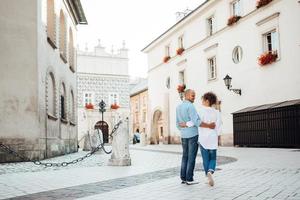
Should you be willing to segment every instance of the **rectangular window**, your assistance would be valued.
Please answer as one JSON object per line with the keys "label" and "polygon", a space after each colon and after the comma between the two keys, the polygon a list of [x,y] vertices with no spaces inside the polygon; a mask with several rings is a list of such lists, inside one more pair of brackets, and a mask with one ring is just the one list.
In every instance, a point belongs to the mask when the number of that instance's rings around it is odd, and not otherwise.
{"label": "rectangular window", "polygon": [[119,95],[116,93],[110,93],[109,96],[109,105],[115,104],[119,105]]}
{"label": "rectangular window", "polygon": [[88,92],[84,94],[84,101],[85,105],[90,104],[94,104],[94,94],[92,92]]}
{"label": "rectangular window", "polygon": [[179,74],[179,84],[182,84],[180,85],[185,84],[185,75],[184,71],[180,71]]}
{"label": "rectangular window", "polygon": [[60,113],[61,111],[61,117],[62,119],[66,119],[66,115],[65,104],[65,97],[61,95],[60,98],[60,102],[61,104],[60,109],[61,107]]}
{"label": "rectangular window", "polygon": [[237,0],[235,2],[234,0],[231,4],[232,14],[234,16],[240,16],[242,15],[241,8],[241,0]]}
{"label": "rectangular window", "polygon": [[216,58],[215,56],[213,57],[208,59],[208,80],[212,80],[216,79]]}
{"label": "rectangular window", "polygon": [[183,48],[184,47],[183,42],[183,35],[179,37],[178,38],[178,48]]}
{"label": "rectangular window", "polygon": [[212,17],[207,18],[206,22],[207,20],[207,35],[210,36],[214,33],[214,25],[215,21],[214,23],[215,19],[214,21],[214,16],[210,16]]}
{"label": "rectangular window", "polygon": [[168,46],[165,46],[165,56],[170,56],[170,45],[166,45]]}
{"label": "rectangular window", "polygon": [[278,38],[278,34],[276,30],[271,30],[273,31],[268,32],[264,34],[263,33],[264,48],[264,52],[274,52],[272,53],[276,52],[277,54],[279,43]]}

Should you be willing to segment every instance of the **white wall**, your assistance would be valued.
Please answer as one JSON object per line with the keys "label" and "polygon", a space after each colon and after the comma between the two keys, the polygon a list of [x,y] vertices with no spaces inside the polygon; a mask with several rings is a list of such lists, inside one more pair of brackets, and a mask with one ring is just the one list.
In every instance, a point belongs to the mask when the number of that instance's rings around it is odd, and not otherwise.
{"label": "white wall", "polygon": [[[230,13],[228,1],[211,1],[204,6],[205,10],[198,10],[192,15],[169,32],[151,46],[144,50],[148,55],[149,79],[148,85],[150,108],[153,113],[156,107],[163,107],[164,103],[163,98],[163,92],[170,92],[170,124],[171,134],[178,134],[175,124],[175,108],[180,102],[176,88],[178,84],[178,72],[185,69],[187,87],[195,90],[197,94],[195,105],[198,108],[200,104],[200,98],[202,94],[208,91],[214,91],[222,102],[221,108],[223,121],[223,133],[228,134],[233,132],[232,127],[232,117],[231,113],[240,109],[250,106],[265,104],[300,98],[300,81],[299,77],[300,71],[300,28],[297,21],[300,17],[300,4],[296,1],[275,0],[270,4],[255,11],[255,1],[244,0],[244,17],[237,24],[230,27],[226,26]],[[262,67],[258,65],[257,58],[263,52],[262,45],[262,33],[270,28],[275,26],[279,26],[280,48],[280,58],[273,64]],[[207,60],[211,55],[216,55],[217,61],[217,80],[208,82],[207,77]],[[206,37],[206,29],[205,20],[211,13],[215,13],[217,29],[219,32],[210,37]],[[177,48],[177,36],[183,33],[186,36],[185,41],[185,48],[187,49],[182,56],[175,56],[175,52]],[[223,79],[228,73],[232,78],[232,84],[233,88],[242,88],[242,95],[240,96],[226,89]],[[234,64],[232,60],[232,50],[237,45],[241,46],[243,50],[243,57],[240,63]],[[164,56],[164,46],[171,42],[171,60],[167,63],[161,63]],[[280,12],[279,16],[259,26],[255,23],[277,12]],[[165,88],[165,84],[167,76],[171,76],[171,87],[169,91]],[[214,44],[218,44],[216,48],[206,49]],[[154,116],[149,116],[150,120]]]}
{"label": "white wall", "polygon": [[[37,119],[38,113],[37,105],[38,101],[37,96],[37,60],[36,56],[37,52],[37,43],[36,39],[37,35],[37,16],[36,1],[29,2],[14,0],[2,0],[0,3],[0,11],[1,15],[0,22],[0,95],[0,128],[1,126],[0,136],[4,138],[23,137],[28,135],[35,136],[38,134],[38,123]],[[22,12],[20,12],[20,8],[22,8]]]}

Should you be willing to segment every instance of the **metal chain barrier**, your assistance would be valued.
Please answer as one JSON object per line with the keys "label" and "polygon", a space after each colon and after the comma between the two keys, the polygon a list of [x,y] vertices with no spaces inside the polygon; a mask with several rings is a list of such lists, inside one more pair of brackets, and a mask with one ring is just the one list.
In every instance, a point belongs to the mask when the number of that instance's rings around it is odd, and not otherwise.
{"label": "metal chain barrier", "polygon": [[[104,142],[102,141],[97,147],[85,155],[69,162],[53,163],[45,163],[38,160],[32,160],[26,157],[19,154],[15,151],[13,150],[9,147],[1,143],[0,144],[0,149],[4,150],[6,152],[15,156],[19,158],[23,161],[29,162],[33,162],[35,165],[39,165],[47,167],[64,167],[69,165],[70,164],[74,164],[79,162],[89,157],[101,149],[107,154],[109,154],[113,151],[112,150],[108,152],[104,147]],[[114,127],[112,131],[111,132],[110,136],[112,139],[115,132],[116,132],[122,122],[122,120],[120,120]],[[98,133],[99,135],[99,131],[98,129]]]}

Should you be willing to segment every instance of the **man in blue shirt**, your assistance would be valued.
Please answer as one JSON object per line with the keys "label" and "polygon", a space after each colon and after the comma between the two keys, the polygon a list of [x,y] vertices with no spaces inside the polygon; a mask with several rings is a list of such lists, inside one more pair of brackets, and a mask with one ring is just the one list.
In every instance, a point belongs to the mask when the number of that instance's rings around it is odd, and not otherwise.
{"label": "man in blue shirt", "polygon": [[[213,123],[209,124],[201,122],[193,103],[195,99],[195,91],[189,89],[184,92],[185,100],[181,104],[177,106],[176,111],[176,127],[180,130],[181,134],[181,139],[183,151],[182,157],[180,177],[183,183],[190,185],[198,183],[199,182],[195,182],[193,178],[194,174],[195,161],[197,153],[198,147],[198,126],[214,129],[216,125]],[[180,127],[180,123],[189,121],[193,121],[194,126],[190,127]]]}

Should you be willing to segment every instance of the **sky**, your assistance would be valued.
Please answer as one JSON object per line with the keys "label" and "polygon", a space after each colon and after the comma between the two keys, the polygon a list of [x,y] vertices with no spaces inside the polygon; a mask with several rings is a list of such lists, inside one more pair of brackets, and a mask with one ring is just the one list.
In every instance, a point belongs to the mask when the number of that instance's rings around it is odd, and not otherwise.
{"label": "sky", "polygon": [[147,72],[148,70],[146,54],[142,53],[141,50],[170,27],[176,23],[176,12],[181,12],[187,9],[193,10],[205,0],[119,0],[111,0],[107,1],[97,0],[81,0],[82,5],[89,25],[80,25],[78,28],[77,41],[80,50],[84,50],[86,45],[91,52],[97,44],[100,38],[102,46],[105,46],[107,52],[111,52],[112,46],[115,51],[121,48],[123,40],[124,40],[129,51],[129,75],[133,77],[147,77]]}

